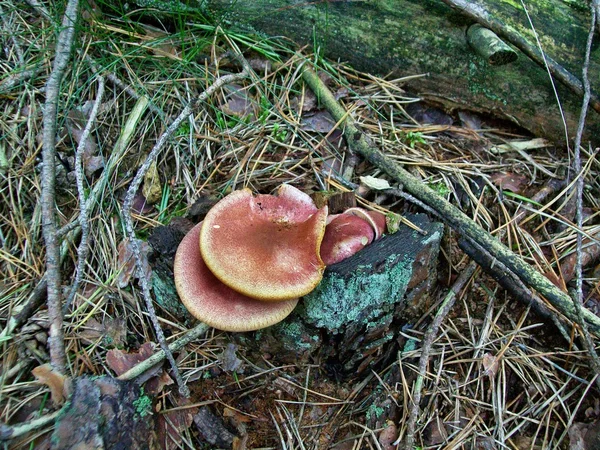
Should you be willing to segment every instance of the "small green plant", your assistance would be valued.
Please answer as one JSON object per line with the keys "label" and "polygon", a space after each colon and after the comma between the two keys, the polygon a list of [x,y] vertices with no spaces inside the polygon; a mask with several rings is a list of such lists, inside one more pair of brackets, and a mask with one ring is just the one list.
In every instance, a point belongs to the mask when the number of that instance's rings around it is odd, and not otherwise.
{"label": "small green plant", "polygon": [[418,144],[425,144],[426,142],[423,136],[423,133],[419,132],[414,132],[410,131],[404,133],[404,140],[410,147],[414,149],[415,145]]}
{"label": "small green plant", "polygon": [[135,406],[136,415],[142,418],[152,414],[152,399],[148,395],[144,394],[144,389],[140,387],[140,395],[133,403],[134,408]]}
{"label": "small green plant", "polygon": [[275,123],[273,127],[272,135],[275,140],[281,142],[285,142],[286,138],[287,138],[288,132],[286,129],[282,129],[279,124]]}
{"label": "small green plant", "polygon": [[443,183],[442,182],[439,182],[435,183],[428,183],[428,187],[435,191],[437,194],[443,197],[450,193],[450,189]]}

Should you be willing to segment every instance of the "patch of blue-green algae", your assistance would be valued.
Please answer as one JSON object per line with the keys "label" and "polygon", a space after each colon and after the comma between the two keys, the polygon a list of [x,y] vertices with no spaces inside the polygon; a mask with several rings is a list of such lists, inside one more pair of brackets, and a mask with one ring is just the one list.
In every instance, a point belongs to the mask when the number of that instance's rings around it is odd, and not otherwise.
{"label": "patch of blue-green algae", "polygon": [[349,278],[344,278],[333,272],[328,274],[314,291],[304,298],[304,303],[299,307],[305,309],[300,313],[307,323],[334,333],[347,324],[359,322],[364,324],[369,328],[377,325],[382,318],[393,312],[395,306],[403,297],[412,274],[412,261],[403,260],[396,262],[399,256],[391,256],[374,274],[369,266],[360,266]]}

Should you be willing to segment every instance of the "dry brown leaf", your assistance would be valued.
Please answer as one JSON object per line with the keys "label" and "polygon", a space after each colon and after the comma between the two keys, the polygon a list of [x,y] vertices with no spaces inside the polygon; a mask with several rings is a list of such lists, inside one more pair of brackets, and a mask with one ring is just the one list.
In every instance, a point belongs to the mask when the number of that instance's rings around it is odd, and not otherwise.
{"label": "dry brown leaf", "polygon": [[[117,279],[117,285],[121,288],[126,287],[129,283],[132,277],[137,277],[135,260],[129,239],[125,239],[118,245],[118,265],[121,270]],[[149,280],[153,271],[148,261],[148,254],[151,252],[151,248],[148,243],[140,240],[139,245],[146,279]]]}
{"label": "dry brown leaf", "polygon": [[89,133],[84,143],[83,140],[83,133],[88,119],[86,114],[81,109],[74,109],[69,112],[66,121],[66,127],[69,134],[78,145],[83,145],[82,164],[87,176],[90,176],[97,171],[104,167],[104,161],[102,157],[98,155],[98,146],[92,133]]}
{"label": "dry brown leaf", "polygon": [[248,90],[239,85],[232,84],[224,87],[224,89],[227,92],[226,97],[226,103],[219,107],[227,115],[243,118],[253,115],[253,104],[252,100],[248,95]]}
{"label": "dry brown leaf", "polygon": [[527,186],[529,179],[528,177],[510,172],[501,172],[492,175],[491,178],[492,182],[501,189],[510,191],[514,193],[521,194]]}
{"label": "dry brown leaf", "polygon": [[144,177],[144,182],[142,190],[142,193],[146,200],[148,204],[154,204],[158,202],[162,197],[162,187],[156,163],[156,161],[153,161],[146,173]]}
{"label": "dry brown leaf", "polygon": [[66,397],[65,388],[67,377],[52,370],[50,364],[44,364],[33,369],[32,373],[40,383],[44,384],[50,388],[52,401],[56,405],[61,405],[64,401]]}
{"label": "dry brown leaf", "polygon": [[119,347],[124,344],[127,332],[126,323],[125,319],[105,317],[102,323],[93,318],[87,321],[78,335],[81,338],[87,343],[95,343],[99,339],[103,339],[105,345],[112,347]]}
{"label": "dry brown leaf", "polygon": [[106,364],[116,373],[117,377],[126,372],[137,364],[151,356],[154,352],[154,343],[148,342],[141,346],[137,352],[126,352],[118,349],[108,350],[106,357]]}
{"label": "dry brown leaf", "polygon": [[491,353],[487,353],[483,355],[482,362],[484,370],[484,374],[490,378],[494,378],[497,372],[499,364],[497,357],[490,354]]}
{"label": "dry brown leaf", "polygon": [[378,440],[383,450],[393,450],[397,447],[393,444],[398,437],[398,431],[396,426],[394,422],[390,420],[386,420],[385,428],[381,431],[379,435]]}
{"label": "dry brown leaf", "polygon": [[[192,425],[194,416],[198,411],[198,407],[189,407],[166,412],[158,415],[157,422],[157,435],[160,448],[164,450],[169,450],[179,448],[183,437],[183,432]],[[188,405],[190,401],[182,397],[173,395],[171,399],[175,407],[182,407]]]}
{"label": "dry brown leaf", "polygon": [[569,450],[597,450],[600,446],[600,421],[595,421],[589,424],[577,422],[572,424],[568,431],[570,443],[569,444]]}
{"label": "dry brown leaf", "polygon": [[303,130],[312,131],[323,133],[327,133],[332,130],[336,122],[328,111],[322,110],[310,115],[308,115],[303,117],[301,127]]}
{"label": "dry brown leaf", "polygon": [[153,377],[146,382],[145,389],[148,394],[156,396],[162,392],[165,386],[174,384],[173,380],[166,371],[162,370],[158,376]]}

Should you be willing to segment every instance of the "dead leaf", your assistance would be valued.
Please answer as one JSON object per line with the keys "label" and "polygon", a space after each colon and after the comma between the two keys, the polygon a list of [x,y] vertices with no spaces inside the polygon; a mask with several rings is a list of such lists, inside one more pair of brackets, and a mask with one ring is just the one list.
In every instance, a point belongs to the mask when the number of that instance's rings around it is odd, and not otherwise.
{"label": "dead leaf", "polygon": [[137,352],[127,352],[117,349],[108,350],[106,357],[106,364],[114,371],[117,376],[119,376],[126,372],[139,363],[151,356],[154,352],[154,344],[150,342],[147,342],[140,347]]}
{"label": "dead leaf", "polygon": [[370,176],[361,176],[360,179],[361,183],[371,189],[376,190],[381,190],[390,189],[391,187],[387,180]]}
{"label": "dead leaf", "polygon": [[496,356],[491,355],[490,353],[483,354],[482,362],[484,370],[484,374],[490,378],[490,379],[494,378],[497,372],[498,368],[499,362]]}
{"label": "dead leaf", "polygon": [[[198,411],[198,407],[189,407],[165,412],[158,415],[157,421],[157,434],[160,448],[164,450],[168,450],[180,448],[181,441],[182,443],[184,431],[188,429],[192,425],[194,416]],[[175,407],[184,407],[190,403],[189,399],[177,396],[174,393],[170,398]]]}
{"label": "dead leaf", "polygon": [[145,389],[148,394],[156,396],[162,392],[165,386],[168,386],[174,384],[173,380],[166,371],[162,370],[159,375],[151,378],[146,382]]}
{"label": "dead leaf", "polygon": [[588,424],[577,422],[572,424],[568,431],[570,441],[569,446],[569,450],[595,450],[600,448],[600,421],[595,421]]}
{"label": "dead leaf", "polygon": [[383,450],[393,450],[397,447],[393,444],[398,437],[398,431],[396,426],[394,422],[390,420],[386,420],[386,423],[383,430],[379,434],[378,440]]}
{"label": "dead leaf", "polygon": [[443,125],[451,126],[453,122],[453,118],[440,109],[428,105],[423,102],[416,102],[406,105],[405,110],[410,116],[420,124]]}
{"label": "dead leaf", "polygon": [[94,137],[93,133],[89,133],[84,143],[83,140],[83,133],[89,116],[79,109],[73,109],[67,114],[66,127],[68,132],[75,142],[79,145],[83,145],[82,162],[83,167],[87,176],[91,176],[97,171],[104,167],[104,161],[102,157],[98,155],[98,146]]}
{"label": "dead leaf", "polygon": [[442,444],[446,439],[448,435],[442,421],[440,420],[439,416],[436,415],[429,423],[426,427],[424,434],[424,443],[428,446],[434,446]]}
{"label": "dead leaf", "polygon": [[237,357],[236,352],[238,348],[235,344],[229,343],[223,352],[220,359],[223,370],[227,372],[233,372],[242,373],[241,366],[242,368],[242,361]]}
{"label": "dead leaf", "polygon": [[473,130],[482,130],[482,122],[481,118],[477,115],[469,111],[458,111],[458,115],[463,127]]}
{"label": "dead leaf", "polygon": [[[118,265],[121,270],[117,279],[117,284],[119,288],[123,288],[128,285],[132,277],[137,278],[135,259],[133,255],[133,251],[129,239],[122,240],[118,247]],[[142,259],[142,264],[144,268],[144,275],[148,281],[151,279],[152,269],[148,261],[148,255],[151,251],[150,245],[144,241],[138,241],[140,249],[140,255]]]}
{"label": "dead leaf", "polygon": [[118,318],[105,317],[102,323],[93,318],[87,321],[78,334],[86,343],[94,343],[100,339],[103,339],[105,345],[112,347],[119,347],[124,344],[127,332],[126,323],[124,319]]}
{"label": "dead leaf", "polygon": [[526,176],[513,173],[509,172],[502,172],[491,175],[492,182],[502,190],[507,190],[519,194],[523,192],[527,185],[529,180]]}
{"label": "dead leaf", "polygon": [[248,95],[248,90],[239,85],[231,84],[223,88],[227,91],[226,98],[226,103],[220,106],[221,111],[228,115],[240,118],[244,118],[253,115],[253,104],[252,100]]}
{"label": "dead leaf", "polygon": [[52,370],[50,364],[44,364],[33,369],[32,373],[40,383],[44,384],[50,388],[52,401],[56,405],[62,405],[66,397],[65,388],[65,383],[68,378]]}
{"label": "dead leaf", "polygon": [[322,110],[310,115],[308,115],[303,117],[301,127],[303,130],[324,133],[328,133],[335,126],[336,122],[333,118],[330,113],[324,110]]}
{"label": "dead leaf", "polygon": [[154,204],[161,200],[162,196],[162,187],[156,163],[156,161],[153,161],[146,173],[144,177],[144,182],[142,190],[142,193],[146,200],[150,204]]}

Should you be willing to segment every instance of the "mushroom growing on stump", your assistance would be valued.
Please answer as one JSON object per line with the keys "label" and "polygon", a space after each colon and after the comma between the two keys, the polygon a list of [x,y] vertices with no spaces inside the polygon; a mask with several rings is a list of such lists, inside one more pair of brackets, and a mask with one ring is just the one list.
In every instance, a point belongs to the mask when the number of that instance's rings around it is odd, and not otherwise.
{"label": "mushroom growing on stump", "polygon": [[275,301],[298,298],[312,291],[321,280],[325,266],[320,256],[319,251],[325,230],[327,215],[327,207],[318,209],[308,195],[289,185],[284,184],[279,188],[277,196],[269,195],[253,195],[249,188],[235,191],[223,198],[207,214],[200,233],[200,250],[205,263],[213,274],[227,286],[247,296],[265,301]]}
{"label": "mushroom growing on stump", "polygon": [[178,294],[185,307],[193,316],[211,326],[220,330],[238,332],[258,330],[279,322],[288,316],[298,303],[298,299],[287,300],[278,302],[265,302],[250,298],[233,290],[219,281],[211,272],[203,261],[200,251],[199,241],[202,222],[193,228],[182,240],[177,250],[174,266],[175,282]]}
{"label": "mushroom growing on stump", "polygon": [[336,264],[353,255],[375,240],[379,239],[385,231],[385,215],[381,213],[372,211],[367,211],[361,208],[350,208],[341,214],[334,216],[330,216],[321,246],[320,253],[321,257],[326,265]]}

